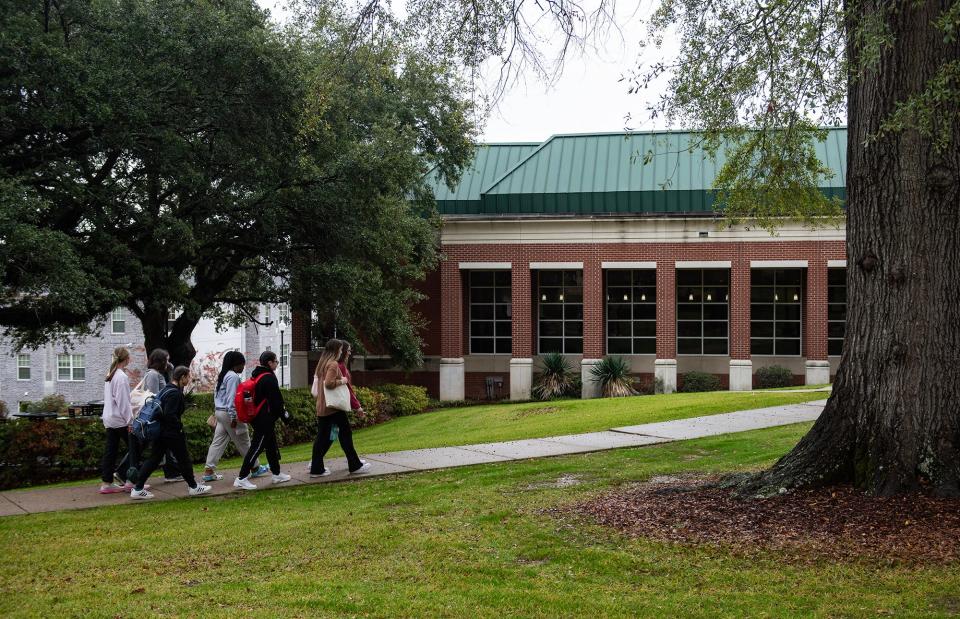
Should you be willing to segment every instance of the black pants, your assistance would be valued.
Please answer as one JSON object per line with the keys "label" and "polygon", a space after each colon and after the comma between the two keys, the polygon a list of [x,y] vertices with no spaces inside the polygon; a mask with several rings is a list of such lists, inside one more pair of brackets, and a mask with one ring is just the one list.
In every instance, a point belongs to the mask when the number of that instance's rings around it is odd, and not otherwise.
{"label": "black pants", "polygon": [[261,453],[265,452],[268,463],[273,474],[276,475],[280,473],[280,456],[275,429],[275,421],[268,412],[255,417],[251,424],[253,429],[250,449],[248,450],[239,473],[240,478],[248,477]]}
{"label": "black pants", "polygon": [[323,417],[319,417],[317,421],[318,431],[313,447],[313,451],[310,474],[321,474],[324,470],[323,459],[331,446],[330,433],[333,426],[338,426],[338,439],[345,454],[348,462],[348,467],[351,472],[360,468],[362,464],[353,444],[351,427],[346,412],[338,411],[330,415]]}
{"label": "black pants", "polygon": [[[130,434],[129,439],[129,448],[127,452],[116,469],[116,475],[122,482],[131,481],[136,482],[138,479],[128,479],[128,473],[131,468],[139,470],[142,464],[142,453],[147,446],[142,446],[134,434]],[[179,465],[173,454],[168,450],[163,460],[162,466],[164,477],[170,479],[177,477],[180,473]]]}
{"label": "black pants", "polygon": [[102,480],[104,484],[109,484],[113,482],[113,473],[120,446],[123,443],[127,448],[127,455],[124,456],[124,460],[127,460],[134,440],[127,427],[125,426],[120,428],[106,428],[105,437],[105,447],[101,465]]}
{"label": "black pants", "polygon": [[186,443],[186,438],[184,434],[178,435],[163,435],[153,442],[150,455],[141,465],[136,486],[137,491],[143,489],[144,483],[157,468],[165,454],[172,453],[178,466],[176,474],[182,475],[190,488],[195,488],[197,485]]}

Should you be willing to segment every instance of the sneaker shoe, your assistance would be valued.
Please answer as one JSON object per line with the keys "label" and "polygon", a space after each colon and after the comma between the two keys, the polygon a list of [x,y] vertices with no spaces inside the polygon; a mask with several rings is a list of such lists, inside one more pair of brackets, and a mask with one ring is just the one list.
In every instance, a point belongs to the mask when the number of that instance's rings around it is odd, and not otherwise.
{"label": "sneaker shoe", "polygon": [[332,473],[331,469],[325,467],[322,473],[310,473],[309,476],[311,478],[316,478],[328,476],[332,474]]}
{"label": "sneaker shoe", "polygon": [[219,481],[223,479],[223,475],[218,473],[213,473],[211,474],[204,474],[202,477],[202,481],[207,482]]}
{"label": "sneaker shoe", "polygon": [[352,474],[359,474],[368,472],[372,467],[370,463],[361,459],[361,466],[357,469],[349,472]]}
{"label": "sneaker shoe", "polygon": [[198,496],[206,494],[209,494],[212,489],[211,486],[201,484],[189,489],[189,496]]}
{"label": "sneaker shoe", "polygon": [[273,475],[272,479],[272,483],[277,484],[286,482],[291,480],[291,476],[285,473],[281,473],[276,475]]}
{"label": "sneaker shoe", "polygon": [[166,483],[182,482],[184,479],[182,475],[180,475],[170,478],[165,478],[162,480]]}
{"label": "sneaker shoe", "polygon": [[[126,491],[130,491],[134,489],[136,485],[132,482],[128,481],[123,485],[123,489]],[[150,484],[146,484],[145,483],[144,488],[146,490],[150,489],[151,485]]]}
{"label": "sneaker shoe", "polygon": [[121,485],[115,482],[109,485],[101,485],[99,490],[99,494],[111,494],[124,492],[125,488]]}
{"label": "sneaker shoe", "polygon": [[155,496],[151,493],[150,493],[145,489],[139,490],[133,489],[130,494],[131,499],[136,500],[142,500],[151,499]]}
{"label": "sneaker shoe", "polygon": [[261,477],[265,475],[271,471],[268,465],[260,465],[259,468],[252,472],[250,475],[251,478],[256,478]]}
{"label": "sneaker shoe", "polygon": [[237,477],[233,484],[234,487],[246,490],[256,490],[257,486],[249,481],[247,478],[241,478]]}

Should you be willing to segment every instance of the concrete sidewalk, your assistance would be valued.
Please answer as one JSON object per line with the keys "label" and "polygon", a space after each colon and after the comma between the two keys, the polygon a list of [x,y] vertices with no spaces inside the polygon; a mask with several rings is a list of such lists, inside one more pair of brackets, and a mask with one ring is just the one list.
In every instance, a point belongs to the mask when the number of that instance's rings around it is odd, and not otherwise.
{"label": "concrete sidewalk", "polygon": [[[283,471],[293,476],[289,482],[273,487],[268,476],[255,480],[261,491],[271,488],[323,483],[393,474],[598,451],[628,447],[635,447],[812,421],[818,417],[827,400],[773,407],[671,421],[615,428],[604,431],[544,438],[362,455],[373,465],[370,472],[362,475],[348,475],[344,458],[327,461],[333,472],[331,476],[310,479],[306,462],[283,463]],[[29,489],[0,492],[0,516],[4,516],[87,508],[128,503],[132,502],[126,493],[100,495],[93,486]],[[185,483],[164,483],[151,478],[151,492],[156,496],[150,502],[186,497],[188,489]],[[213,495],[244,492],[233,487],[232,482],[237,473],[237,469],[223,469],[224,480],[212,483]]]}

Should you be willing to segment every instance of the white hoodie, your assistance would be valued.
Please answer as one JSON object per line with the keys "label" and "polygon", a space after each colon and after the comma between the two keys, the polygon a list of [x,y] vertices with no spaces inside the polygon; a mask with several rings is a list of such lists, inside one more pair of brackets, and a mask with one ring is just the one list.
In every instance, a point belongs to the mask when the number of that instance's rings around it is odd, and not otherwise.
{"label": "white hoodie", "polygon": [[130,388],[129,379],[122,369],[117,368],[110,382],[105,382],[104,391],[104,405],[102,418],[105,428],[122,428],[132,425],[133,419],[130,395]]}

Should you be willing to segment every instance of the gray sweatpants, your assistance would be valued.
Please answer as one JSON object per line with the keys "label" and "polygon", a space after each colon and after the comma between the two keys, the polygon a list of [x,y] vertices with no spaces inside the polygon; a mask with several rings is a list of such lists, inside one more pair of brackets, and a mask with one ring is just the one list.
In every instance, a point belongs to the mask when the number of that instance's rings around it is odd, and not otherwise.
{"label": "gray sweatpants", "polygon": [[[217,423],[213,440],[209,448],[206,460],[206,466],[211,469],[216,468],[228,444],[232,441],[236,447],[241,457],[245,456],[250,447],[250,439],[246,423],[238,423],[236,428],[231,427],[231,419],[229,414],[226,410],[218,409],[214,412]],[[254,466],[259,467],[259,459]]]}

